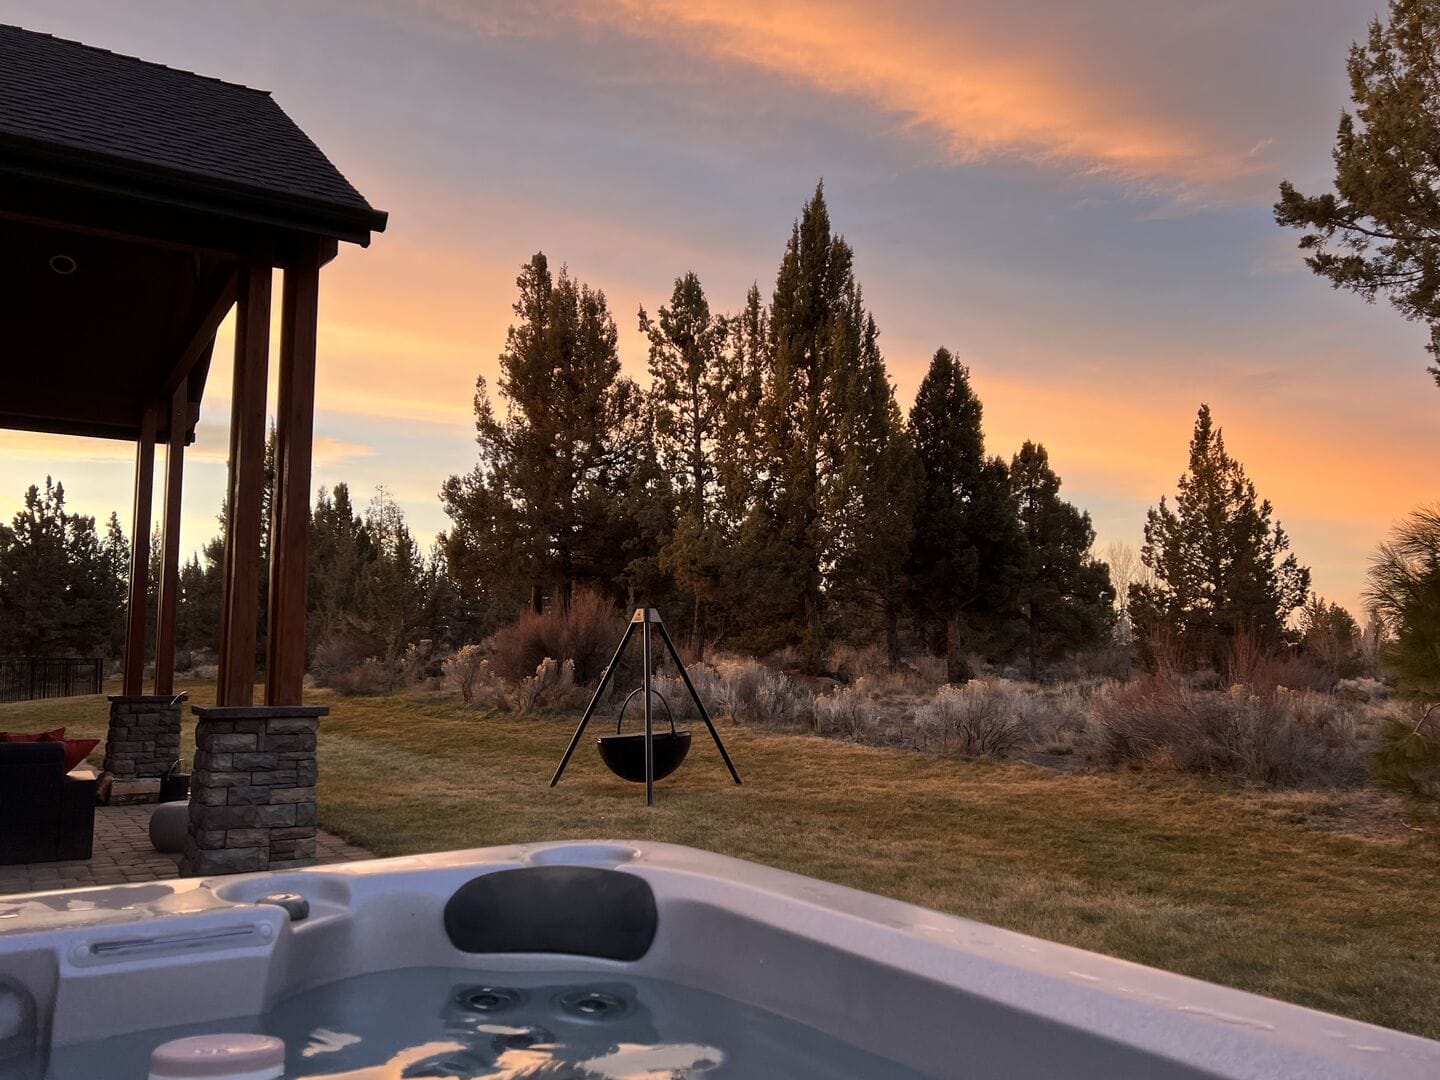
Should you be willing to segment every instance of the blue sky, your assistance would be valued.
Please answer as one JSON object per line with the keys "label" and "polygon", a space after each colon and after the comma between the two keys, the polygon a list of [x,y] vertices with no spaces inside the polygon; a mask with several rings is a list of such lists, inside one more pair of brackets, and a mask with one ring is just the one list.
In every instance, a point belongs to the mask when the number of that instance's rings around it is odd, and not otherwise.
{"label": "blue sky", "polygon": [[[446,525],[435,495],[445,476],[474,463],[470,401],[476,374],[494,375],[519,265],[539,249],[609,295],[629,371],[644,372],[634,310],[663,302],[676,275],[696,270],[717,309],[737,309],[752,280],[767,294],[791,220],[822,175],[836,226],[850,238],[902,405],[908,405],[933,349],[946,344],[969,363],[986,406],[989,449],[1009,455],[1028,437],[1046,443],[1069,498],[1091,511],[1102,541],[1138,542],[1145,507],[1174,487],[1197,405],[1210,402],[1234,452],[1275,506],[1319,591],[1354,607],[1369,551],[1395,518],[1437,495],[1440,401],[1424,371],[1423,330],[1314,278],[1269,213],[1280,178],[1325,187],[1334,126],[1346,98],[1343,58],[1378,6],[1349,0],[1013,0],[1009,3],[584,0],[531,3],[147,0],[0,0],[0,20],[268,89],[392,223],[369,250],[347,249],[326,272],[323,295],[316,486],[346,479],[361,498],[384,484],[426,538]],[[0,513],[10,513],[27,484],[53,471],[85,512],[126,511],[131,468],[126,446],[0,432]],[[229,329],[223,329],[185,496],[187,549],[210,536],[223,489]]]}

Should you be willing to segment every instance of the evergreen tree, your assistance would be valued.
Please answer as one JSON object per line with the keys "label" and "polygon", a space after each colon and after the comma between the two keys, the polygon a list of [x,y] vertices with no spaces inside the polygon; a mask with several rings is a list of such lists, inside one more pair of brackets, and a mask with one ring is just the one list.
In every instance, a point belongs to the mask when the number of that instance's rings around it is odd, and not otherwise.
{"label": "evergreen tree", "polygon": [[1357,622],[1344,607],[1314,594],[1299,611],[1300,646],[1303,652],[1336,678],[1347,678],[1358,674],[1365,668],[1360,648],[1361,630]]}
{"label": "evergreen tree", "polygon": [[123,656],[126,628],[126,607],[128,603],[131,546],[124,533],[117,513],[112,511],[107,521],[105,535],[101,542],[101,547],[104,565],[104,581],[113,583],[117,600],[108,630],[106,655],[116,657]]}
{"label": "evergreen tree", "polygon": [[[1440,75],[1436,75],[1440,45],[1440,0],[1390,0],[1388,25],[1373,19],[1366,42],[1353,45],[1346,64],[1357,114],[1342,113],[1334,151],[1336,195],[1303,196],[1286,180],[1274,212],[1278,223],[1307,231],[1299,246],[1310,253],[1306,263],[1317,274],[1370,300],[1384,294],[1407,318],[1428,323],[1431,329],[1430,353],[1440,359],[1440,152]],[[1440,386],[1439,365],[1428,369]]]}
{"label": "evergreen tree", "polygon": [[691,596],[691,638],[695,649],[704,649],[704,603],[713,600],[721,584],[716,573],[715,536],[711,528],[715,512],[715,476],[714,447],[723,401],[723,388],[720,383],[725,324],[713,315],[699,278],[693,272],[676,279],[669,306],[661,306],[653,322],[642,307],[639,313],[640,330],[649,339],[650,409],[653,436],[644,442],[657,450],[657,475],[664,475],[678,511],[676,525],[661,542],[660,561]]}
{"label": "evergreen tree", "polygon": [[1188,661],[1207,661],[1219,668],[1237,634],[1252,633],[1263,647],[1274,648],[1281,642],[1288,618],[1309,593],[1310,571],[1287,552],[1289,540],[1279,523],[1271,524],[1272,504],[1259,499],[1242,466],[1226,453],[1222,432],[1214,426],[1209,406],[1201,405],[1191,440],[1188,471],[1179,479],[1179,490],[1173,510],[1164,496],[1147,514],[1141,560],[1156,575],[1153,582],[1132,584],[1130,611],[1140,637],[1142,656],[1153,664],[1152,639],[1157,632],[1170,638]]}
{"label": "evergreen tree", "polygon": [[1432,703],[1440,701],[1440,505],[1417,509],[1394,529],[1389,539],[1380,546],[1371,563],[1366,599],[1374,616],[1394,635],[1385,656],[1404,694]]}
{"label": "evergreen tree", "polygon": [[709,624],[710,636],[731,635],[736,645],[764,653],[786,643],[794,617],[793,584],[786,577],[787,546],[773,525],[773,482],[765,457],[765,439],[759,422],[769,369],[769,315],[757,285],[750,286],[742,312],[725,320],[725,343],[719,358],[718,386],[720,399],[715,436],[716,510],[707,544],[691,544],[682,532],[676,543],[691,546],[704,560],[705,576],[717,582]]}
{"label": "evergreen tree", "polygon": [[0,651],[26,655],[102,655],[113,648],[117,627],[123,620],[127,583],[114,572],[122,552],[123,536],[111,531],[103,542],[97,532],[94,518],[67,512],[63,485],[47,477],[43,491],[34,484],[27,490],[23,507],[8,526],[0,525]]}
{"label": "evergreen tree", "polygon": [[347,484],[340,482],[335,485],[332,493],[321,488],[312,514],[308,555],[307,638],[313,644],[324,642],[333,635],[352,632],[364,617],[361,601],[374,553],[370,531],[354,509]]}
{"label": "evergreen tree", "polygon": [[795,224],[780,265],[768,318],[768,353],[760,412],[760,470],[764,476],[759,502],[775,535],[769,554],[788,617],[782,624],[800,645],[807,666],[818,667],[825,642],[825,575],[835,555],[845,490],[841,474],[844,451],[837,443],[837,433],[852,423],[847,413],[884,403],[856,392],[863,382],[846,376],[867,362],[863,356],[866,321],[861,293],[853,273],[853,252],[843,238],[833,234],[821,184]]}
{"label": "evergreen tree", "polygon": [[360,545],[362,561],[360,566],[361,586],[355,602],[357,627],[367,639],[371,654],[392,661],[398,660],[426,629],[425,619],[429,609],[425,592],[427,579],[423,557],[405,521],[403,512],[384,489],[378,489],[367,510],[363,524],[364,543]]}
{"label": "evergreen tree", "polygon": [[900,413],[878,345],[878,332],[873,319],[862,311],[857,288],[850,314],[844,321],[845,332],[859,334],[859,340],[847,345],[846,352],[856,355],[857,361],[836,374],[837,396],[842,402],[834,435],[839,469],[830,509],[835,521],[833,550],[828,557],[827,595],[854,617],[858,630],[873,632],[877,619],[890,667],[900,664],[900,617],[905,604],[905,576],[921,483],[921,465]]}
{"label": "evergreen tree", "polygon": [[1017,503],[1025,550],[1016,596],[1025,632],[1029,680],[1037,682],[1040,663],[1103,641],[1115,621],[1114,594],[1107,565],[1093,556],[1094,531],[1088,514],[1059,498],[1060,478],[1052,471],[1045,446],[1026,441],[1010,466],[1010,485]]}
{"label": "evergreen tree", "polygon": [[639,414],[638,388],[620,376],[616,329],[603,293],[573,280],[565,270],[553,278],[544,254],[536,254],[517,277],[516,323],[510,327],[500,365],[499,392],[507,407],[502,418],[494,412],[484,378],[478,379],[475,405],[480,461],[470,474],[447,479],[441,497],[455,525],[445,539],[448,563],[478,587],[490,579],[528,587],[530,606],[539,611],[547,593],[565,605],[576,582],[595,582],[612,591],[623,566],[616,567],[615,501],[624,491],[634,448],[622,437],[625,419]]}
{"label": "evergreen tree", "polygon": [[964,654],[982,645],[982,634],[992,633],[1010,610],[1025,552],[1004,461],[984,454],[981,403],[972,390],[968,370],[943,348],[938,349],[922,382],[910,418],[910,430],[923,472],[910,559],[912,589],[916,613],[931,642],[940,645],[947,662],[947,679],[961,684],[973,676]]}
{"label": "evergreen tree", "polygon": [[218,633],[222,608],[224,544],[223,537],[214,537],[204,543],[200,554],[195,554],[179,568],[180,593],[177,614],[177,643],[189,650],[218,648]]}

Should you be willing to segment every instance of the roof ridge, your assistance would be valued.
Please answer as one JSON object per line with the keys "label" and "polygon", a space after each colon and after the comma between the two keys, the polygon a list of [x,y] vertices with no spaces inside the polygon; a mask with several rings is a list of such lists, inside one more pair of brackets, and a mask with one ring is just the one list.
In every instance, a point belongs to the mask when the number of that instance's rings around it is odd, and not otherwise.
{"label": "roof ridge", "polygon": [[274,97],[271,91],[173,66],[93,45],[47,32],[34,30],[15,24],[0,22],[0,30],[11,30],[35,37],[42,37],[57,42],[85,49],[89,51],[167,71],[204,81],[210,82],[268,97]]}

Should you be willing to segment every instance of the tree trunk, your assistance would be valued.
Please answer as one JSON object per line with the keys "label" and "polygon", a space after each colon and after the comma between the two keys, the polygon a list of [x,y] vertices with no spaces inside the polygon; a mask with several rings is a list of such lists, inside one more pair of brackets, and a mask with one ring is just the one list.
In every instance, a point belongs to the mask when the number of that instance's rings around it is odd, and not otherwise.
{"label": "tree trunk", "polygon": [[957,612],[948,619],[946,627],[946,644],[947,682],[956,685],[962,685],[973,679],[973,672],[962,654],[961,647],[963,639],[963,619]]}
{"label": "tree trunk", "polygon": [[899,605],[892,599],[887,597],[884,604],[884,610],[887,662],[890,669],[895,671],[900,665],[899,622]]}
{"label": "tree trunk", "polygon": [[1029,682],[1038,683],[1038,631],[1033,601],[1027,607],[1028,653],[1029,667]]}
{"label": "tree trunk", "polygon": [[696,662],[702,662],[704,658],[704,649],[702,603],[697,595],[694,601],[692,620],[691,638]]}
{"label": "tree trunk", "polygon": [[540,582],[536,581],[531,583],[530,598],[530,608],[533,613],[537,615],[543,614],[543,588]]}

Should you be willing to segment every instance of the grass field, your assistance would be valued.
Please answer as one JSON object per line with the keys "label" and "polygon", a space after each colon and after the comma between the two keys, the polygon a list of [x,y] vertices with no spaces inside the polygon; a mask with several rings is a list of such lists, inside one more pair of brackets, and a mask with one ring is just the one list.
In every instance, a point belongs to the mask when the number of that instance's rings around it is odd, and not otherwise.
{"label": "grass field", "polygon": [[[1356,828],[1325,798],[1240,791],[1185,778],[1124,772],[1059,773],[1029,765],[939,760],[812,737],[765,734],[726,725],[721,729],[746,784],[735,788],[702,730],[683,769],[657,788],[657,806],[647,811],[640,790],[610,777],[590,745],[582,746],[559,788],[545,786],[576,721],[574,715],[520,718],[472,712],[443,697],[343,698],[320,692],[310,698],[333,709],[320,728],[321,825],[384,855],[560,838],[623,837],[689,844],[865,889],[1005,927],[1425,1035],[1440,1035],[1440,846],[1433,832]],[[101,698],[0,706],[0,729],[69,725],[76,735],[103,736],[106,706]],[[214,684],[193,683],[192,701],[210,700]]]}

